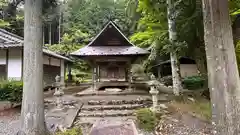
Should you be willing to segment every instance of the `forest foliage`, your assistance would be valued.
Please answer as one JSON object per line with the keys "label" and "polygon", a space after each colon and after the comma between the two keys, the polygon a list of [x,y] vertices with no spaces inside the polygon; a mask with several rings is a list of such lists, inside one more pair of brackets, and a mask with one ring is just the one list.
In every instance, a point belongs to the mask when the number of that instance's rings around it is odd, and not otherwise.
{"label": "forest foliage", "polygon": [[[61,18],[61,41],[59,44],[45,45],[50,49],[64,55],[69,55],[69,53],[75,51],[89,43],[109,20],[111,20],[118,24],[123,33],[128,36],[135,45],[151,50],[151,54],[145,63],[145,67],[150,67],[157,63],[156,61],[169,59],[169,52],[176,51],[179,57],[186,56],[195,60],[198,68],[202,75],[206,75],[206,62],[203,27],[202,6],[201,0],[174,0],[175,15],[177,22],[177,40],[174,45],[170,44],[168,37],[167,7],[166,0],[96,0],[70,0],[61,2],[57,0],[44,0],[43,4],[44,4],[43,14],[44,24],[47,27],[49,23],[58,22]],[[0,26],[8,30],[21,36],[23,36],[23,0],[18,0],[6,2],[4,0],[0,0]],[[229,0],[229,8],[233,23],[240,12],[240,0]],[[81,70],[90,69],[84,64],[80,64]],[[238,45],[236,50],[238,59],[239,56]]]}

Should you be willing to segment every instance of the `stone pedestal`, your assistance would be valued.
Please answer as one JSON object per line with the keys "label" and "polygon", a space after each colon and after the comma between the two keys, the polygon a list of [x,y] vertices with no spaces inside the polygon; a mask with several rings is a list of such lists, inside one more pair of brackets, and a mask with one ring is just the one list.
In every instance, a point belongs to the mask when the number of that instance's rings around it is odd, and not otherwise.
{"label": "stone pedestal", "polygon": [[157,110],[158,102],[158,97],[159,91],[157,89],[157,84],[158,84],[156,79],[154,75],[153,76],[152,74],[151,79],[148,84],[149,84],[150,88],[149,94],[150,93],[152,95],[152,99],[153,105],[151,109],[153,110],[151,111],[156,111]]}
{"label": "stone pedestal", "polygon": [[63,107],[63,102],[62,97],[64,93],[62,91],[56,90],[55,91],[54,96],[56,96],[56,104],[58,109],[64,108]]}
{"label": "stone pedestal", "polygon": [[56,80],[55,85],[55,91],[54,95],[56,98],[56,103],[57,109],[61,110],[64,109],[63,104],[62,96],[64,95],[63,86],[63,84],[61,82],[61,77],[60,76],[56,76],[55,79]]}
{"label": "stone pedestal", "polygon": [[158,102],[158,95],[159,91],[154,88],[151,88],[150,93],[152,96],[152,101],[153,103],[152,110],[155,111],[157,110]]}

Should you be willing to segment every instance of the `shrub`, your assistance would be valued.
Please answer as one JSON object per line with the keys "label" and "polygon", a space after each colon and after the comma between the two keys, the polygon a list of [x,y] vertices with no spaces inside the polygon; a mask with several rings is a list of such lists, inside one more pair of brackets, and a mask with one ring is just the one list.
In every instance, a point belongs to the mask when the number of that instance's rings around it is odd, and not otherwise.
{"label": "shrub", "polygon": [[187,77],[183,79],[183,84],[186,89],[190,89],[193,90],[203,88],[205,81],[205,79],[203,77],[199,76],[190,76],[192,77]]}
{"label": "shrub", "polygon": [[70,129],[64,132],[60,132],[55,135],[83,135],[81,128],[72,128],[74,129]]}
{"label": "shrub", "polygon": [[22,81],[1,81],[0,84],[0,101],[6,101],[17,102],[17,103],[21,102],[22,99],[23,85]]}
{"label": "shrub", "polygon": [[157,123],[157,119],[156,114],[149,109],[147,108],[143,108],[145,109],[140,109],[136,111],[137,121],[137,123],[139,127],[140,128],[146,131],[153,131]]}
{"label": "shrub", "polygon": [[162,83],[167,86],[172,86],[173,84],[172,76],[165,76],[161,78],[160,81]]}
{"label": "shrub", "polygon": [[140,64],[133,64],[131,70],[132,74],[135,75],[139,75],[144,74],[144,67]]}

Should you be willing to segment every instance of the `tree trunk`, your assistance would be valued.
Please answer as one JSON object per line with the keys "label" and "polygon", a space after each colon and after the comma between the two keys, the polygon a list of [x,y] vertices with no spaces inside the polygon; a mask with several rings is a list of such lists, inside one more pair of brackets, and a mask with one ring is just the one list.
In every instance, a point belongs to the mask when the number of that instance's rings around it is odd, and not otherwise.
{"label": "tree trunk", "polygon": [[207,60],[209,86],[212,104],[212,123],[214,126],[214,134],[221,135],[236,135],[240,134],[240,90],[239,77],[234,46],[233,41],[232,32],[228,8],[228,0],[203,0],[204,25],[205,27],[205,45]]}
{"label": "tree trunk", "polygon": [[21,130],[18,134],[27,135],[46,135],[46,129],[44,113],[43,87],[43,58],[42,47],[43,43],[42,24],[42,0],[25,0],[24,12],[25,16],[24,27],[24,61],[23,84],[24,82],[23,91],[23,97],[21,115]]}
{"label": "tree trunk", "polygon": [[49,26],[49,43],[48,44],[52,45],[52,25],[50,21]]}
{"label": "tree trunk", "polygon": [[[181,81],[180,66],[176,51],[175,53],[175,50],[172,50],[171,54],[170,52],[171,62],[172,75],[173,85],[173,91],[176,96],[179,96],[182,89],[182,83]],[[173,0],[167,0],[168,8],[168,17],[169,35],[169,39],[172,45],[174,45],[174,44],[177,39],[176,22],[176,17],[174,13],[174,5]],[[172,48],[174,48],[173,46]]]}

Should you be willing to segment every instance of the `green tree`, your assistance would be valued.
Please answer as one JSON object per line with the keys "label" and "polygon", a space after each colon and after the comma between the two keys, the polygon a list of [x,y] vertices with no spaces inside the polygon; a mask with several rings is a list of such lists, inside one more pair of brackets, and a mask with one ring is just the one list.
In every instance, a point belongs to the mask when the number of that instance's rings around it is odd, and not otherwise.
{"label": "green tree", "polygon": [[[24,6],[24,0],[13,0],[9,1],[1,0],[0,3],[0,22],[3,22],[4,20],[4,28],[11,32],[12,32],[20,36],[23,36],[23,32],[24,16],[24,9],[23,4]],[[58,4],[58,0],[43,0],[43,15],[44,23],[48,22],[49,20],[49,16],[51,16],[51,20],[55,20],[53,19],[56,18],[56,11],[54,11]],[[6,23],[6,22],[8,22],[7,26]]]}
{"label": "green tree", "polygon": [[150,2],[146,0],[139,0],[138,8],[137,12],[140,12],[142,17],[138,23],[138,31],[130,38],[134,43],[150,47],[152,48],[152,56],[150,60],[155,60],[159,58],[158,56],[167,53],[171,53],[171,49],[177,51],[178,57],[184,55],[192,58],[196,60],[198,69],[202,75],[207,75],[206,64],[206,59],[204,46],[203,33],[202,13],[201,0],[189,0],[179,1],[174,3],[176,10],[178,10],[176,18],[177,41],[175,45],[174,49],[172,49],[168,40],[168,36],[167,31],[168,27],[167,18],[167,8],[166,1],[162,1],[162,3],[154,4],[158,2],[156,1]]}
{"label": "green tree", "polygon": [[101,30],[105,23],[106,23],[110,20],[114,21],[118,24],[125,34],[127,34],[127,35],[132,32],[129,31],[130,22],[129,24],[130,20],[126,15],[125,11],[126,3],[125,5],[126,0],[96,0],[71,0],[67,2],[64,14],[64,24],[63,22],[64,31],[68,33],[74,29],[81,29],[81,31],[86,32],[93,36],[95,36]]}
{"label": "green tree", "polygon": [[[4,27],[9,25],[9,23],[3,20],[3,18],[1,14],[0,21],[0,28]],[[7,2],[4,0],[0,0],[0,9],[2,9],[5,5],[6,7]]]}

